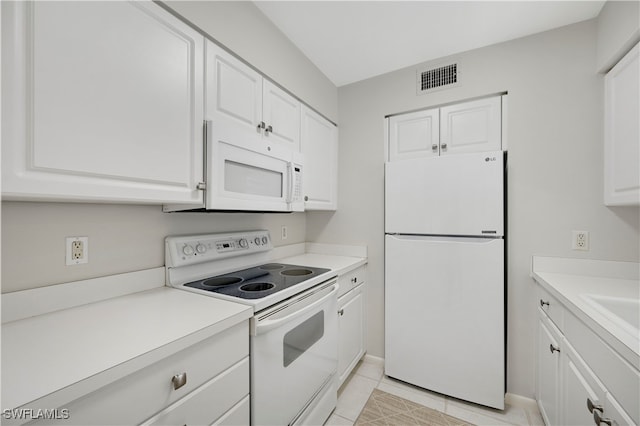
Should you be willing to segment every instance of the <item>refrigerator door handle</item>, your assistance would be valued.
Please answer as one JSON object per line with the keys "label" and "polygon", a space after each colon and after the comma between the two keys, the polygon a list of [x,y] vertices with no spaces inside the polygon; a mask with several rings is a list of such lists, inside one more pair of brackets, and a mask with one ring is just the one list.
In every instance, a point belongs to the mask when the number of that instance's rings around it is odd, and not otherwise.
{"label": "refrigerator door handle", "polygon": [[411,241],[427,241],[431,242],[456,243],[454,242],[463,243],[468,243],[487,244],[497,240],[503,240],[502,236],[481,237],[475,236],[441,236],[401,234],[385,234],[390,237],[398,240]]}

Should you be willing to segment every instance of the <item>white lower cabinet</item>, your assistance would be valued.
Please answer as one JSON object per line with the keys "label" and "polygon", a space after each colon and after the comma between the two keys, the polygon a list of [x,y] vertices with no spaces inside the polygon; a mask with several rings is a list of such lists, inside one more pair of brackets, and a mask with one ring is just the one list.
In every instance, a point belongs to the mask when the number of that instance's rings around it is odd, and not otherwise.
{"label": "white lower cabinet", "polygon": [[342,385],[360,359],[364,356],[366,350],[364,339],[365,312],[364,305],[365,275],[366,271],[364,266],[339,277],[340,293],[338,300],[338,327],[339,331],[338,348],[338,368],[337,389]]}
{"label": "white lower cabinet", "polygon": [[[238,363],[178,401],[168,408],[144,423],[144,425],[204,425],[211,424],[212,420],[223,416],[227,410],[248,394],[249,381],[249,358],[247,357]],[[210,403],[215,400],[215,404]]]}
{"label": "white lower cabinet", "polygon": [[588,401],[591,401],[594,410],[601,410],[603,406],[605,391],[604,387],[571,346],[565,341],[563,347],[562,366],[563,376],[563,380],[561,393],[562,397],[562,410],[564,417],[562,424],[579,426],[592,424],[595,421],[591,410],[588,409]]}
{"label": "white lower cabinet", "polygon": [[109,424],[114,425],[143,424],[148,425],[160,425],[211,424],[219,420],[221,424],[230,424],[238,419],[249,419],[249,405],[240,403],[249,396],[249,343],[248,320],[239,324],[110,384],[63,406],[69,413],[69,419],[35,421],[28,424],[87,425]]}
{"label": "white lower cabinet", "polygon": [[536,379],[536,398],[542,417],[547,425],[560,424],[559,419],[559,391],[560,369],[560,350],[559,346],[560,336],[557,330],[542,313],[538,323],[538,336],[537,355],[538,365]]}
{"label": "white lower cabinet", "polygon": [[583,322],[575,316],[543,288],[538,287],[538,312],[537,364],[536,379],[536,398],[541,414],[546,425],[567,425],[586,426],[591,424],[626,425],[638,425],[640,417],[640,371],[626,361],[619,355]]}

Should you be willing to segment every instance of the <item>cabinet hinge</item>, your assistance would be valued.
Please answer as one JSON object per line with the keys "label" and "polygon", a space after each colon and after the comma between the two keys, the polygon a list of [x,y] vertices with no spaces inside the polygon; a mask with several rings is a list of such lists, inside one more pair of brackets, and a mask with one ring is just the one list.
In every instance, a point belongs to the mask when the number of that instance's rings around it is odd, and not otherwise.
{"label": "cabinet hinge", "polygon": [[199,190],[206,190],[206,183],[204,182],[199,182],[196,187]]}

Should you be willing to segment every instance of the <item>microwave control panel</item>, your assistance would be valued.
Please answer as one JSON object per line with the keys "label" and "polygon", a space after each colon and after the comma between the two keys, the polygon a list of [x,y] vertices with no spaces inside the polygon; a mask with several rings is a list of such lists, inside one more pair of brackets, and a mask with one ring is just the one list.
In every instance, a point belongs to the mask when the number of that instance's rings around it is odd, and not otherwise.
{"label": "microwave control panel", "polygon": [[301,200],[302,194],[302,171],[300,166],[294,166],[294,184],[293,189],[292,200],[295,201]]}

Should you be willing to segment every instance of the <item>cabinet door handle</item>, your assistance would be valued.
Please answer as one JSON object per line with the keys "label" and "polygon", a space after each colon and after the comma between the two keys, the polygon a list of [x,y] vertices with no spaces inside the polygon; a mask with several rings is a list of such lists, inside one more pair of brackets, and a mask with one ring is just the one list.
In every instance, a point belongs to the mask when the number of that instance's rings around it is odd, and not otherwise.
{"label": "cabinet door handle", "polygon": [[265,122],[261,121],[259,124],[258,122],[257,129],[259,133],[263,128],[264,130],[266,126]]}
{"label": "cabinet door handle", "polygon": [[598,411],[594,411],[593,413],[594,421],[596,425],[607,424],[605,425],[611,426],[612,424],[612,420],[608,418],[603,418],[601,417],[599,412]]}
{"label": "cabinet door handle", "polygon": [[266,127],[265,132],[267,135],[271,132],[272,134],[273,130],[273,127],[270,125]]}
{"label": "cabinet door handle", "polygon": [[339,315],[342,316],[344,315],[344,309],[340,309],[338,312]]}
{"label": "cabinet door handle", "polygon": [[560,351],[559,347],[556,347],[552,345],[554,344],[550,344],[549,348],[551,353],[553,353],[557,351],[557,352],[561,352]]}
{"label": "cabinet door handle", "polygon": [[546,305],[547,306],[549,306],[549,302],[547,301],[543,301],[541,298],[540,300],[540,306],[543,307]]}
{"label": "cabinet door handle", "polygon": [[305,195],[304,200],[304,201],[308,201],[309,199],[309,197]]}
{"label": "cabinet door handle", "polygon": [[172,377],[172,382],[175,390],[179,389],[187,383],[187,373],[183,372]]}
{"label": "cabinet door handle", "polygon": [[353,283],[357,283],[357,277],[355,277],[351,279],[352,284]]}
{"label": "cabinet door handle", "polygon": [[437,152],[438,149],[438,145],[436,144],[432,144],[432,150],[433,152]]}
{"label": "cabinet door handle", "polygon": [[587,398],[587,406],[590,413],[594,413],[594,410],[600,411],[602,414],[603,410],[603,406],[594,404],[592,400],[589,398]]}
{"label": "cabinet door handle", "polygon": [[442,150],[446,150],[447,148],[447,144],[445,143],[441,144],[440,146]]}

